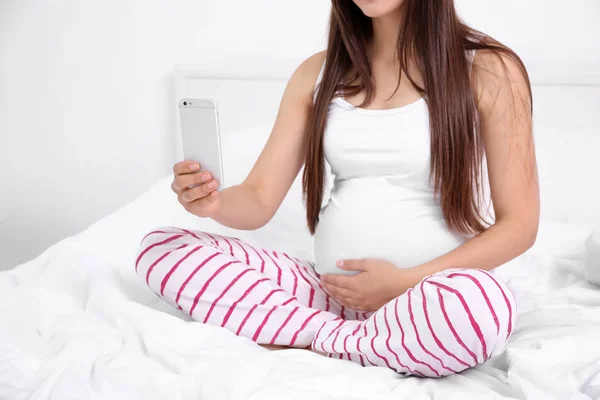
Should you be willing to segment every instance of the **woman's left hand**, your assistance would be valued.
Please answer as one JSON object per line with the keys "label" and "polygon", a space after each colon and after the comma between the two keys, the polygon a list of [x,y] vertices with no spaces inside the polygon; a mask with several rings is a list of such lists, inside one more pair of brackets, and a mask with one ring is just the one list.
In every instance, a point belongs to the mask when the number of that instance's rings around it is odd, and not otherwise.
{"label": "woman's left hand", "polygon": [[357,275],[327,274],[321,275],[321,282],[326,292],[332,296],[345,307],[358,311],[376,311],[388,302],[402,294],[408,289],[413,287],[420,281],[420,277],[411,269],[400,268],[388,261],[377,259],[356,259],[339,261],[337,264],[340,269],[351,271],[358,271]]}

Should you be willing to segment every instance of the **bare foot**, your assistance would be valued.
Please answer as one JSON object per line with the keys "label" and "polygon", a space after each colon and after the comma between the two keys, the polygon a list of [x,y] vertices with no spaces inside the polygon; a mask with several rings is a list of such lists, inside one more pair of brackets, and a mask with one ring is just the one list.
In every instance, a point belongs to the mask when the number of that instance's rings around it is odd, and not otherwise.
{"label": "bare foot", "polygon": [[326,353],[312,349],[310,345],[305,348],[305,349],[314,353],[321,355],[326,356]]}
{"label": "bare foot", "polygon": [[316,353],[316,354],[325,355],[324,353],[317,351],[313,350],[310,345],[304,348],[293,347],[281,345],[261,344],[258,345],[262,347],[272,351],[276,350],[295,349],[303,349]]}
{"label": "bare foot", "polygon": [[292,348],[292,347],[281,345],[262,344],[260,344],[258,345],[269,350],[281,350],[288,349]]}

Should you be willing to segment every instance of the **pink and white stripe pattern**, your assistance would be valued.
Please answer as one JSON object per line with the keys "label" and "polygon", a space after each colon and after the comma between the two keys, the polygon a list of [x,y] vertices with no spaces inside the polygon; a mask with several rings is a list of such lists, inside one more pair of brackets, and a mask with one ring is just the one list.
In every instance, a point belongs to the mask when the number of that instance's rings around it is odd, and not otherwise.
{"label": "pink and white stripe pattern", "polygon": [[259,343],[312,348],[331,357],[350,360],[365,366],[385,366],[399,373],[425,377],[439,377],[462,371],[502,352],[515,325],[516,311],[515,299],[508,286],[486,271],[474,269],[447,270],[424,279],[415,287],[391,301],[375,312],[362,312],[345,308],[325,293],[311,262],[300,260],[287,254],[258,247],[237,238],[170,227],[164,227],[151,232],[142,239],[135,265],[138,275],[157,295],[200,322],[222,327]]}

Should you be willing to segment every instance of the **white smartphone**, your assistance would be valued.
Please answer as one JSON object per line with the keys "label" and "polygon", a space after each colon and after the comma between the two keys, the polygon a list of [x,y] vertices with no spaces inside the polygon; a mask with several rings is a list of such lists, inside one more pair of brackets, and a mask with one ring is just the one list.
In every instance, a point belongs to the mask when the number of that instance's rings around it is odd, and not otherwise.
{"label": "white smartphone", "polygon": [[208,99],[184,98],[179,101],[179,114],[182,138],[184,160],[190,160],[199,162],[201,166],[201,171],[206,171],[211,173],[213,178],[218,182],[217,190],[222,190],[225,186],[222,162],[221,144],[218,115],[217,104],[214,100]]}

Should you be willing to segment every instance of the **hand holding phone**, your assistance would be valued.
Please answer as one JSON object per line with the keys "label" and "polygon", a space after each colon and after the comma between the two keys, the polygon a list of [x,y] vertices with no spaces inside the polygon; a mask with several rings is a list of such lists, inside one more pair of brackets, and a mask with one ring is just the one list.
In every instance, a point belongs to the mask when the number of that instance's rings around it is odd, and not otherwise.
{"label": "hand holding phone", "polygon": [[218,120],[217,105],[214,100],[185,98],[179,101],[179,115],[181,127],[184,161],[175,164],[172,188],[177,195],[180,202],[187,211],[202,217],[209,217],[216,209],[220,203],[219,198],[219,191],[224,187],[219,125]]}
{"label": "hand holding phone", "polygon": [[221,145],[219,123],[217,104],[214,100],[208,99],[183,98],[179,102],[179,110],[184,160],[189,161],[195,161],[201,164],[201,170],[209,172],[219,184],[218,189],[221,190],[224,188],[224,180],[222,162]]}
{"label": "hand holding phone", "polygon": [[198,162],[192,161],[182,161],[175,164],[173,168],[174,175],[174,179],[171,186],[172,190],[178,195],[178,200],[187,211],[199,217],[211,217],[220,207],[221,203],[220,198],[220,194],[217,190],[217,183],[213,178],[210,172],[201,171],[202,167]]}

